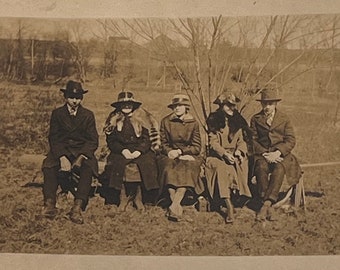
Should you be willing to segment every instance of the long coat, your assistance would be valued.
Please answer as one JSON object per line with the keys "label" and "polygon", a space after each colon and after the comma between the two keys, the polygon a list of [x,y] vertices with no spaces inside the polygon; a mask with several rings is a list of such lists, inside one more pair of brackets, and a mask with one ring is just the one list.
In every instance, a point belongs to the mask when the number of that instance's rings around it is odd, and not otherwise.
{"label": "long coat", "polygon": [[295,156],[291,152],[296,144],[296,140],[293,127],[287,115],[276,109],[276,111],[270,127],[266,122],[266,117],[263,110],[252,117],[250,127],[253,134],[253,142],[255,158],[254,164],[256,164],[257,159],[261,158],[263,153],[279,150],[282,154],[281,157],[284,159],[280,163],[284,166],[288,183],[291,185],[296,184],[301,176],[301,169]]}
{"label": "long coat", "polygon": [[[239,190],[240,195],[251,197],[251,194],[248,185],[248,168],[247,149],[247,145],[243,138],[243,134],[241,126],[237,129],[229,124],[228,123],[228,119],[222,114],[224,124],[218,129],[212,129],[213,131],[209,132],[209,156],[206,161],[205,171],[207,182],[207,186],[211,197],[214,197],[214,190],[216,183],[218,188],[220,196],[223,198],[229,198],[230,194],[230,188],[235,188]],[[225,152],[232,154],[234,154],[236,150],[240,150],[244,158],[242,163],[235,162],[235,164],[228,164],[223,157]],[[220,117],[216,118],[217,122],[222,122]],[[209,123],[210,129],[215,123]]]}
{"label": "long coat", "polygon": [[96,128],[95,118],[93,112],[80,105],[78,108],[76,116],[70,116],[66,103],[65,105],[52,111],[50,122],[50,128],[48,137],[50,149],[47,155],[46,159],[44,159],[42,167],[50,168],[56,166],[60,166],[59,158],[62,156],[66,156],[69,160],[73,160],[81,154],[85,155],[88,159],[83,161],[92,168],[93,173],[96,177],[98,174],[98,162],[94,155],[94,153],[98,146],[98,134]]}
{"label": "long coat", "polygon": [[[164,185],[171,185],[177,187],[189,187],[194,189],[197,194],[202,193],[204,188],[200,178],[200,167],[203,161],[200,155],[201,151],[201,140],[198,122],[194,118],[191,114],[187,113],[180,119],[173,113],[172,113],[162,119],[160,130],[162,148],[161,151],[162,155],[159,161],[160,173],[160,182]],[[194,161],[175,159],[175,160],[168,158],[168,154],[171,150],[175,150],[179,148],[182,152],[182,155],[189,155],[194,157]]]}
{"label": "long coat", "polygon": [[[151,151],[151,142],[150,142],[148,130],[135,120],[128,117],[124,117],[118,123],[111,133],[107,134],[106,140],[110,153],[107,158],[107,162],[104,173],[105,177],[108,177],[109,182],[109,186],[120,190],[122,187],[124,174],[126,165],[130,163],[136,163],[141,173],[142,180],[147,190],[159,188],[157,177],[158,173],[155,153]],[[138,158],[130,160],[125,158],[122,153],[123,149],[128,149],[131,153],[135,151],[139,151],[142,153]],[[138,125],[141,132],[136,134],[137,126]]]}

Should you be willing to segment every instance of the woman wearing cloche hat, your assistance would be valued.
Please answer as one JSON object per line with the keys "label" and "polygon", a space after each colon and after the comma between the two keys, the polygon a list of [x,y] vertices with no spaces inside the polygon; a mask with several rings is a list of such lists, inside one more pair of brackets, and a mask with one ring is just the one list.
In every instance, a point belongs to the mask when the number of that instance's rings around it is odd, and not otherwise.
{"label": "woman wearing cloche hat", "polygon": [[201,140],[198,122],[194,118],[189,112],[190,108],[190,101],[188,95],[182,94],[174,94],[171,103],[167,106],[173,111],[162,119],[160,128],[162,147],[162,155],[159,162],[160,174],[160,181],[163,185],[164,190],[169,193],[171,203],[168,214],[168,219],[172,221],[178,221],[181,217],[183,213],[181,202],[187,190],[197,194],[203,193],[203,185],[199,177],[202,160],[200,156],[201,148]]}

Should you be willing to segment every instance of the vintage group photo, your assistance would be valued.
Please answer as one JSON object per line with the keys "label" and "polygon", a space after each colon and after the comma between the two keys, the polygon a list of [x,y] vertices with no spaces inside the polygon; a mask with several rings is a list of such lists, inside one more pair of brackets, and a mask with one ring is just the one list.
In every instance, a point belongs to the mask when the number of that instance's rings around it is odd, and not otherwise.
{"label": "vintage group photo", "polygon": [[340,14],[308,15],[289,15],[158,18],[14,18],[0,17],[0,196],[0,253],[175,256],[340,255],[339,223],[340,149]]}

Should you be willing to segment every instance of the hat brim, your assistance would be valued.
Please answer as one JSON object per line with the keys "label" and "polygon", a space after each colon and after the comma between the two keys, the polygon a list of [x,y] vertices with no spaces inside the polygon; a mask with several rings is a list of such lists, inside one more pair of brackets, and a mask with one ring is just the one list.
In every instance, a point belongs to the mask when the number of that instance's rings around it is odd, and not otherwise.
{"label": "hat brim", "polygon": [[[84,94],[88,92],[88,90],[86,90],[82,89],[82,92],[76,93],[77,94]],[[60,91],[61,91],[65,94],[67,91],[67,89],[60,89]]]}
{"label": "hat brim", "polygon": [[212,103],[214,104],[221,105],[226,104],[230,103],[228,104],[237,105],[239,103],[240,103],[241,100],[238,98],[237,97],[235,102],[233,102],[226,100],[222,102],[218,99],[217,99]]}
{"label": "hat brim", "polygon": [[141,102],[133,101],[117,101],[119,102],[115,102],[111,104],[111,106],[118,109],[119,108],[124,104],[128,103],[132,104],[134,109],[136,109],[141,106],[142,103]]}
{"label": "hat brim", "polygon": [[261,102],[266,101],[280,101],[283,99],[257,99],[255,100]]}
{"label": "hat brim", "polygon": [[167,107],[171,109],[172,109],[176,106],[178,105],[191,106],[190,103],[179,102],[177,103],[173,103],[168,105]]}

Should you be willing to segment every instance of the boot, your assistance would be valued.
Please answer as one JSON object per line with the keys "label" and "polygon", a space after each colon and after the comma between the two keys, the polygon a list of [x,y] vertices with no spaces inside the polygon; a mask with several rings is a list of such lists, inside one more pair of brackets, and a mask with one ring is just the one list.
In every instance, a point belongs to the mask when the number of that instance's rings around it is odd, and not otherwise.
{"label": "boot", "polygon": [[58,210],[55,205],[56,205],[54,201],[51,199],[46,199],[42,212],[42,216],[52,219],[57,215],[58,211]]}
{"label": "boot", "polygon": [[134,197],[134,200],[133,201],[138,211],[139,210],[144,211],[145,209],[145,207],[142,201],[142,196],[141,189],[140,185],[138,185],[136,193]]}
{"label": "boot", "polygon": [[72,208],[71,207],[70,216],[71,221],[77,224],[83,224],[84,222],[81,212],[82,212],[82,208],[83,202],[81,199],[76,199]]}
{"label": "boot", "polygon": [[230,199],[231,198],[226,198],[225,201],[227,208],[227,215],[225,219],[225,221],[228,225],[229,224],[233,223],[234,219],[234,208],[232,203]]}

